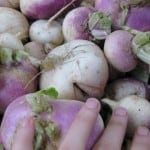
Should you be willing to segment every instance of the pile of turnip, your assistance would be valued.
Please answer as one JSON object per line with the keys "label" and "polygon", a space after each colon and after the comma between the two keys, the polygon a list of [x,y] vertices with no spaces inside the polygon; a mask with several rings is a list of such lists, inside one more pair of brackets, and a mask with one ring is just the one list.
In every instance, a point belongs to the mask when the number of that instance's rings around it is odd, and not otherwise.
{"label": "pile of turnip", "polygon": [[136,1],[130,0],[55,0],[37,0],[0,0],[0,110],[1,116],[0,141],[5,150],[11,150],[13,144],[13,140],[19,123],[26,117],[33,117],[35,124],[35,129],[34,150],[43,149],[58,149],[59,145],[66,134],[75,116],[88,98],[94,97],[98,99],[102,105],[103,113],[99,112],[98,118],[86,148],[88,150],[92,147],[104,129],[111,114],[104,106],[106,105],[112,110],[119,106],[123,107],[128,111],[129,117],[129,122],[127,127],[126,138],[130,140],[133,136],[134,132],[138,126],[147,126],[150,130],[150,14],[150,4],[149,0],[140,0]]}

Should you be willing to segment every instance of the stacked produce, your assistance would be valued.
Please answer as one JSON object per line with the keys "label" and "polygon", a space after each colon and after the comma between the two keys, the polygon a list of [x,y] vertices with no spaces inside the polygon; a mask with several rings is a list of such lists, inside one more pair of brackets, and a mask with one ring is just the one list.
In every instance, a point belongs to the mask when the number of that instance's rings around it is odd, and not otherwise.
{"label": "stacked produce", "polygon": [[[1,116],[0,141],[5,150],[10,150],[13,143],[13,139],[19,123],[27,116],[33,117],[35,124],[35,130],[34,149],[57,149],[70,126],[75,116],[87,99],[91,97],[97,98],[102,104],[102,110],[104,104],[107,104],[112,110],[119,106],[126,108],[129,114],[129,121],[126,134],[128,140],[132,137],[135,130],[138,126],[144,125],[150,128],[150,31],[150,4],[149,0],[75,0],[46,0],[32,0],[28,1],[24,0],[0,0],[0,108]],[[103,113],[100,113],[88,143],[87,144],[87,150],[91,148],[101,134],[110,116],[110,112],[104,108]]]}

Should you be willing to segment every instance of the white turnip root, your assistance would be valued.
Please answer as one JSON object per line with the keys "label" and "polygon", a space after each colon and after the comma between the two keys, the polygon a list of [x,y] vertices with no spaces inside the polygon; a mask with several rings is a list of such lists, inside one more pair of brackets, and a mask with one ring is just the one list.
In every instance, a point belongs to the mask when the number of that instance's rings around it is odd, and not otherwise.
{"label": "white turnip root", "polygon": [[31,41],[34,41],[39,42],[43,44],[49,43],[51,45],[51,49],[61,44],[62,44],[62,43],[64,39],[62,32],[62,28],[61,24],[56,21],[51,21],[50,23],[46,20],[38,20],[34,22],[33,22],[30,27],[29,32],[29,36]]}
{"label": "white turnip root", "polygon": [[122,30],[118,30],[113,32],[109,35],[107,37],[104,44],[104,52],[109,63],[116,69],[121,72],[128,72],[132,70],[136,67],[137,63],[137,61],[136,57],[132,51],[132,43],[133,35],[130,33],[126,31]]}
{"label": "white turnip root", "polygon": [[[20,0],[20,8],[23,14],[29,18],[34,19],[47,19],[52,16],[56,14],[59,10],[66,6],[66,5],[72,1],[73,0],[52,0],[54,1],[50,0],[45,0],[47,1],[40,0],[36,1],[38,0],[32,0],[28,1],[24,0]],[[73,2],[72,7],[76,7],[83,1],[81,0],[74,0],[74,4]]]}
{"label": "white turnip root", "polygon": [[53,49],[47,56],[43,62],[41,66],[42,70],[41,69],[40,86],[41,89],[45,89],[49,87],[55,87],[56,89],[59,93],[59,98],[72,99],[84,100],[88,97],[100,97],[103,95],[104,89],[108,79],[108,65],[102,50],[95,44],[92,42],[84,40],[73,40],[71,41]]}
{"label": "white turnip root", "polygon": [[0,47],[3,47],[13,49],[20,50],[24,50],[24,47],[22,41],[15,36],[15,35],[10,33],[4,32],[5,33],[1,33],[0,36]]}
{"label": "white turnip root", "polygon": [[[111,31],[111,20],[109,16],[105,15],[91,7],[79,7],[70,11],[64,18],[63,24],[62,26],[64,37],[66,41],[70,41],[76,39],[81,39],[95,41],[97,42],[106,38],[106,37]],[[68,27],[70,27],[69,31],[68,28]]]}
{"label": "white turnip root", "polygon": [[118,107],[122,107],[126,109],[128,113],[129,117],[128,125],[127,130],[127,135],[133,137],[134,134],[136,129],[140,126],[145,126],[149,128],[150,130],[150,102],[148,100],[138,96],[134,95],[130,95],[128,96],[127,96],[118,101],[113,100],[106,98],[101,99],[102,101],[103,102],[109,105],[113,110]]}
{"label": "white turnip root", "polygon": [[[49,147],[53,147],[53,150],[58,150],[58,148],[61,142],[64,138],[74,119],[80,109],[83,105],[85,103],[75,100],[68,100],[70,101],[63,99],[62,101],[61,99],[57,100],[54,98],[48,96],[48,90],[47,90],[43,92],[45,93],[39,92],[41,93],[34,93],[22,96],[17,99],[10,104],[5,112],[1,126],[0,133],[1,140],[3,145],[6,150],[10,150],[13,144],[13,138],[15,135],[18,125],[24,118],[28,116],[33,117],[35,126],[35,138],[33,142],[34,148],[32,149],[36,150],[40,150],[38,149],[46,150],[48,146]],[[86,150],[90,150],[97,140],[101,134],[104,128],[103,120],[102,119],[100,115],[99,115],[96,122],[86,146]],[[42,95],[45,94],[47,95]]]}
{"label": "white turnip root", "polygon": [[28,36],[29,29],[29,25],[28,21],[22,13],[14,9],[5,7],[0,7],[0,33],[4,33],[5,32],[13,34],[19,38],[21,40],[25,40],[29,35]]}
{"label": "white turnip root", "polygon": [[110,98],[111,99],[119,100],[129,95],[136,95],[146,99],[149,99],[149,95],[148,86],[147,84],[139,80],[137,80],[133,78],[120,78],[122,79],[118,79],[108,84],[107,85],[105,89],[105,93],[106,97]]}
{"label": "white turnip root", "polygon": [[32,41],[33,42],[29,42],[24,45],[24,50],[28,53],[30,53],[28,54],[40,60],[43,60],[46,56],[46,54],[45,49],[43,44],[38,42]]}

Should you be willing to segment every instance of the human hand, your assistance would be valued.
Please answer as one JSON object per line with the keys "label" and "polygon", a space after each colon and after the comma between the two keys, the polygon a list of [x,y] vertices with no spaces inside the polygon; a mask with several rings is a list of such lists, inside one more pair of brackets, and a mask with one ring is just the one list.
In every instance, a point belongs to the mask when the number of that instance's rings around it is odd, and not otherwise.
{"label": "human hand", "polygon": [[[91,131],[96,121],[97,116],[100,109],[100,104],[98,100],[91,98],[93,99],[88,99],[84,106],[83,107],[80,111],[72,124],[64,140],[61,144],[59,150],[85,150],[85,147]],[[127,126],[128,119],[128,115],[125,109],[123,108],[117,108],[113,113],[109,121],[107,126],[104,131],[102,135],[98,140],[96,144],[93,146],[92,150],[121,150],[122,145],[124,138]],[[145,127],[139,127],[136,132],[134,136],[130,150],[149,150],[150,148],[150,134],[149,130]],[[92,104],[93,108],[91,106]]]}
{"label": "human hand", "polygon": [[[59,148],[59,150],[85,150],[85,147],[90,134],[98,116],[101,107],[99,101],[93,98],[89,98],[85,104],[79,112],[72,124],[66,136],[62,142]],[[113,113],[106,128],[105,129],[102,135],[98,140],[96,144],[93,146],[92,150],[121,150],[122,143],[125,135],[128,119],[128,115],[125,109],[121,108],[117,108]],[[12,150],[33,150],[34,127],[34,123],[32,119],[33,118],[26,118],[23,122],[18,129],[14,138],[14,144]],[[149,150],[150,144],[150,134],[149,130],[145,127],[139,127],[136,132],[132,142],[131,149],[132,150]],[[28,127],[29,122],[33,128],[28,128]]]}

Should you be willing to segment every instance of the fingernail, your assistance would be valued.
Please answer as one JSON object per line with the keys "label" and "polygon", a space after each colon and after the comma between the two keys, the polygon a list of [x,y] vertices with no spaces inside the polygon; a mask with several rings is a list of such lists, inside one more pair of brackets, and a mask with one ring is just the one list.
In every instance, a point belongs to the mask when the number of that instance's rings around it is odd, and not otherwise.
{"label": "fingernail", "polygon": [[126,116],[127,115],[127,111],[123,108],[120,107],[116,109],[114,113],[115,115],[120,116]]}
{"label": "fingernail", "polygon": [[86,102],[86,107],[92,109],[96,109],[98,106],[98,101],[94,99],[88,99]]}
{"label": "fingernail", "polygon": [[145,127],[139,127],[137,131],[138,136],[139,135],[141,135],[145,136],[149,134],[149,129]]}

